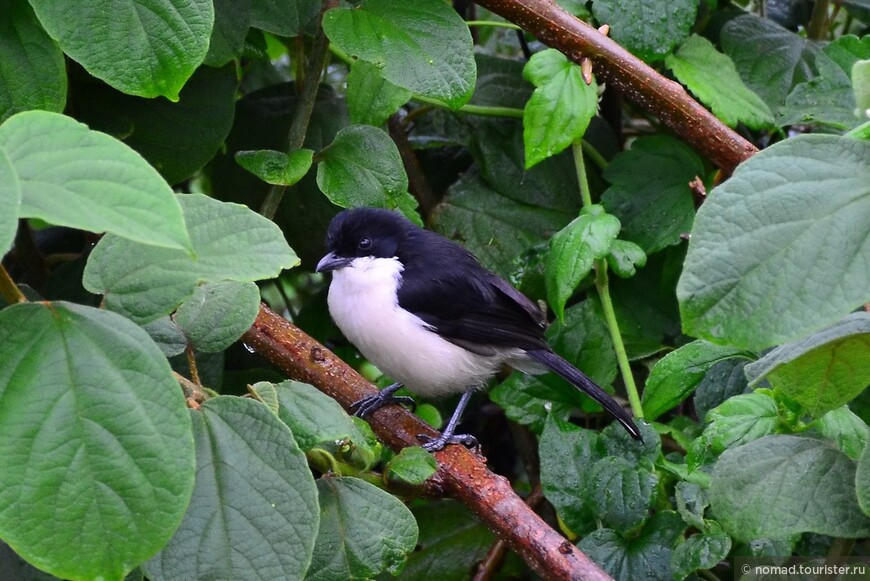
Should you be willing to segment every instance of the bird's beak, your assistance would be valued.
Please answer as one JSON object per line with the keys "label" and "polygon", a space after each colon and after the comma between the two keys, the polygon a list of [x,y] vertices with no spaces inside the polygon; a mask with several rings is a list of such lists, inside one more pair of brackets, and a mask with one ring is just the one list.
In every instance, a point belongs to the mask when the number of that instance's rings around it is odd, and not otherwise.
{"label": "bird's beak", "polygon": [[332,251],[323,257],[316,266],[316,272],[319,273],[328,272],[342,268],[348,265],[353,260],[352,258],[336,256]]}

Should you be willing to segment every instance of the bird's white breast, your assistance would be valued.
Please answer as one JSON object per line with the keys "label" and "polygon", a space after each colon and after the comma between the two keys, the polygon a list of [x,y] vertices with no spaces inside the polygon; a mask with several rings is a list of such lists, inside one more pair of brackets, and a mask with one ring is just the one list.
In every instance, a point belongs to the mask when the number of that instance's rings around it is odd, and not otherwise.
{"label": "bird's white breast", "polygon": [[402,266],[398,259],[364,257],[356,259],[348,266],[335,271],[328,295],[328,305],[333,319],[348,339],[383,372],[412,391],[423,395],[438,396],[461,391],[470,386],[482,386],[498,369],[505,357],[486,357],[475,354],[447,341],[431,330],[423,320],[398,306],[397,291],[401,283]]}

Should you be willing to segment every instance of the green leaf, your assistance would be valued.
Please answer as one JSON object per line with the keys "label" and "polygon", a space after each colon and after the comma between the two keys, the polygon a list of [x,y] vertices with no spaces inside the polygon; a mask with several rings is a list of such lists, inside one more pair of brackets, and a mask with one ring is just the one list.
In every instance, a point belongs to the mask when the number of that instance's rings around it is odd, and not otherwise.
{"label": "green leaf", "polygon": [[822,51],[841,68],[844,73],[850,74],[853,66],[855,62],[862,60],[870,59],[870,36],[865,36],[860,38],[855,35],[843,35],[822,46]]}
{"label": "green leaf", "polygon": [[870,60],[863,60],[855,63],[852,68],[851,77],[855,101],[862,119],[866,120],[870,115],[870,84]]}
{"label": "green leaf", "polygon": [[21,303],[0,311],[0,536],[20,555],[39,568],[62,578],[98,578],[118,580],[166,543],[182,519],[193,488],[194,467],[193,438],[183,396],[163,355],[142,329],[115,313],[69,303]]}
{"label": "green leaf", "polygon": [[188,345],[188,341],[181,329],[169,316],[165,316],[142,326],[166,357],[171,357],[182,353]]}
{"label": "green leaf", "polygon": [[0,126],[0,147],[14,173],[5,175],[0,189],[18,189],[21,193],[20,216],[39,218],[52,224],[98,232],[107,232],[143,243],[170,248],[190,248],[190,240],[184,226],[181,210],[169,187],[153,168],[135,152],[109,136],[94,131],[66,116],[42,111],[27,111],[11,117]]}
{"label": "green leaf", "polygon": [[504,381],[492,389],[488,394],[490,399],[504,410],[506,416],[513,421],[526,427],[534,433],[541,433],[544,428],[546,418],[551,414],[562,419],[566,419],[574,405],[558,402],[554,402],[538,396],[541,384],[538,378],[519,372],[515,372]]}
{"label": "green leaf", "polygon": [[452,108],[459,108],[469,100],[474,88],[476,75],[471,34],[459,14],[449,5],[439,0],[417,0],[412,3],[397,3],[392,0],[364,0],[358,8],[336,8],[328,11],[323,18],[323,28],[331,42],[350,55],[375,65],[387,81],[421,95],[442,101]]}
{"label": "green leaf", "polygon": [[835,322],[870,299],[870,271],[862,266],[870,260],[870,240],[863,234],[870,217],[870,143],[832,136],[806,135],[775,144],[741,164],[729,180],[712,191],[698,213],[678,290],[685,333],[754,350],[793,340]]}
{"label": "green leaf", "polygon": [[259,312],[260,294],[258,287],[252,282],[223,281],[198,286],[192,296],[179,306],[174,317],[175,323],[180,327],[195,349],[205,352],[218,352],[224,350],[234,343],[251,327]]}
{"label": "green leaf", "polygon": [[466,173],[452,185],[444,202],[436,208],[434,217],[435,229],[448,237],[457,238],[487,266],[502,275],[507,275],[515,257],[542,239],[555,233],[571,220],[574,213],[516,202],[487,184],[478,173],[473,170]]}
{"label": "green leaf", "polygon": [[267,183],[275,185],[292,186],[304,177],[312,165],[314,151],[307,149],[299,149],[289,154],[272,150],[244,151],[235,152],[235,160],[245,169]]}
{"label": "green leaf", "polygon": [[0,147],[0,260],[12,246],[17,231],[21,192],[21,188],[11,162],[4,151]]}
{"label": "green leaf", "polygon": [[716,455],[726,450],[745,444],[774,432],[779,419],[776,401],[767,394],[757,392],[734,396],[707,413],[706,420],[709,424],[702,437]]}
{"label": "green leaf", "polygon": [[602,430],[598,442],[599,451],[603,457],[612,456],[620,457],[635,465],[644,466],[651,466],[661,455],[662,450],[661,439],[655,428],[644,420],[640,420],[636,422],[641,435],[641,440],[634,439],[628,433],[618,422],[611,423]]}
{"label": "green leaf", "polygon": [[807,81],[797,84],[788,95],[784,107],[779,111],[778,124],[785,125],[799,123],[828,125],[840,129],[849,129],[859,124],[861,120],[856,114],[856,106],[851,83],[848,74],[843,72],[840,67],[823,53],[815,55],[814,65],[818,72],[815,76]]}
{"label": "green leaf", "polygon": [[560,52],[554,49],[547,49],[533,55],[525,67],[523,73],[524,77],[537,86],[525,107],[523,113],[525,158],[526,169],[562,151],[583,136],[591,120],[596,115],[598,104],[597,83],[586,84],[579,66],[571,62]]}
{"label": "green leaf", "polygon": [[66,55],[79,63],[91,74],[125,93],[147,97],[164,96],[173,101],[177,100],[180,89],[205,57],[214,20],[214,9],[211,0],[96,0],[82,4],[41,0],[30,0],[40,21],[51,36],[57,40]]}
{"label": "green leaf", "polygon": [[197,283],[230,280],[243,282],[275,277],[282,269],[294,267],[300,261],[287,245],[282,233],[275,224],[241,205],[221,202],[199,194],[178,195],[192,240],[195,258],[180,250],[159,249],[134,243],[115,236],[105,236],[96,246],[90,256],[84,274],[84,285],[89,291],[105,295],[106,308],[121,312],[141,324],[169,313],[194,293]]}
{"label": "green leaf", "polygon": [[31,109],[38,109],[61,112],[66,105],[67,79],[63,54],[41,26],[28,2],[24,0],[0,0],[0,61],[3,65],[0,75],[0,122],[18,112]]}
{"label": "green leaf", "polygon": [[679,81],[688,87],[700,101],[711,107],[713,113],[731,127],[736,127],[739,122],[750,128],[758,130],[770,128],[774,125],[773,115],[765,102],[745,85],[738,74],[732,60],[727,56],[717,51],[710,41],[700,36],[692,34],[680,47],[677,52],[667,57],[665,61],[666,66],[672,70]]}
{"label": "green leaf", "polygon": [[638,245],[628,241],[622,240],[613,240],[611,244],[610,251],[606,257],[608,265],[613,272],[622,278],[628,278],[632,276],[636,273],[636,269],[645,266],[647,259],[647,255]]}
{"label": "green leaf", "polygon": [[315,447],[324,443],[348,439],[358,446],[365,446],[366,440],[346,412],[336,401],[309,384],[293,381],[284,381],[276,386],[279,405],[279,418],[290,427],[302,450],[306,452]]}
{"label": "green leaf", "polygon": [[753,385],[765,378],[776,391],[786,394],[799,403],[814,417],[818,417],[849,402],[870,384],[870,359],[866,356],[870,350],[870,313],[858,312],[850,315],[838,323],[799,341],[783,345],[771,351],[758,361],[747,366],[746,373]]}
{"label": "green leaf", "polygon": [[720,42],[724,53],[732,59],[739,74],[748,87],[765,101],[774,114],[778,114],[788,95],[796,85],[808,80],[816,75],[815,60],[821,52],[814,44],[768,19],[746,14],[727,21],[722,29]]}
{"label": "green leaf", "polygon": [[804,532],[850,538],[866,537],[870,532],[870,519],[862,513],[857,504],[855,488],[855,463],[829,443],[820,440],[784,435],[771,435],[726,451],[714,467],[710,492],[712,510],[725,531],[738,541],[750,541],[759,537],[782,538]]}
{"label": "green leaf", "polygon": [[674,578],[681,581],[697,570],[709,570],[726,558],[731,548],[731,539],[716,522],[711,522],[709,529],[704,532],[689,537],[686,541],[675,548],[672,559],[672,565],[674,572]]}
{"label": "green leaf", "polygon": [[402,581],[428,581],[433,579],[458,580],[466,579],[473,567],[483,559],[495,541],[495,536],[469,511],[459,502],[448,499],[441,499],[424,503],[416,502],[412,507],[412,511],[420,526],[418,549],[411,554],[401,575]]}
{"label": "green leaf", "polygon": [[678,481],[675,486],[675,497],[677,509],[682,518],[687,524],[700,530],[704,530],[705,526],[704,512],[709,505],[709,499],[706,490],[696,484],[684,481]]}
{"label": "green leaf", "polygon": [[870,446],[865,446],[857,465],[855,479],[858,503],[864,514],[870,517]]}
{"label": "green leaf", "polygon": [[597,434],[559,419],[556,415],[550,414],[546,420],[539,444],[540,466],[540,476],[543,493],[557,511],[560,519],[575,534],[581,535],[596,528],[591,510],[590,502],[583,492],[589,465],[600,457],[596,450]]}
{"label": "green leaf", "polygon": [[721,361],[737,357],[748,357],[745,352],[731,347],[714,345],[705,341],[694,341],[668,354],[657,362],[651,371],[642,395],[642,400],[645,420],[654,420],[677,405],[690,395],[713,365]]}
{"label": "green leaf", "polygon": [[200,67],[185,84],[176,103],[161,99],[148,99],[127,95],[100,83],[82,83],[75,86],[77,118],[95,130],[103,131],[118,138],[142,155],[171,184],[176,184],[189,178],[207,163],[223,145],[233,123],[238,83],[236,68],[231,65],[220,68]]}
{"label": "green leaf", "polygon": [[167,546],[143,566],[147,575],[152,581],[214,578],[301,579],[308,568],[318,530],[317,490],[304,455],[297,446],[289,429],[264,404],[248,399],[226,396],[209,399],[199,410],[191,412],[196,442],[196,483],[192,499],[184,520]]}
{"label": "green leaf", "polygon": [[518,60],[510,58],[504,58],[480,52],[474,54],[477,68],[477,83],[470,104],[493,107],[508,107],[516,109],[524,108],[535,88],[523,79],[522,74],[524,67],[524,63]]}
{"label": "green leaf", "polygon": [[[245,38],[249,30],[253,9],[254,0],[213,0],[215,20],[210,39],[208,52],[203,63],[211,67],[220,67],[237,58],[241,55],[244,45]],[[271,3],[257,2],[258,5],[271,5]],[[286,18],[281,18],[282,23]]]}
{"label": "green leaf", "polygon": [[280,36],[290,37],[299,36],[302,32],[311,33],[320,7],[318,0],[254,0],[251,18],[251,26]]}
{"label": "green leaf", "polygon": [[377,66],[363,60],[353,61],[347,80],[347,105],[351,123],[381,126],[386,122],[388,118],[410,99],[413,93],[409,90],[398,86],[383,78]]}
{"label": "green leaf", "polygon": [[394,209],[400,204],[400,200],[408,196],[408,179],[398,150],[394,142],[383,130],[368,125],[358,125],[343,128],[328,147],[320,153],[321,160],[317,170],[317,183],[320,188],[333,203],[343,208],[369,206]]}
{"label": "green leaf", "polygon": [[596,562],[617,581],[632,581],[643,579],[650,581],[673,581],[673,573],[671,568],[672,546],[685,527],[677,514],[670,511],[662,511],[650,518],[640,535],[631,538],[623,536],[611,529],[599,529],[584,537],[578,545],[580,549]]}
{"label": "green leaf", "polygon": [[582,281],[591,271],[595,260],[603,258],[609,254],[612,244],[620,230],[619,221],[611,215],[604,213],[600,206],[593,206],[594,209],[583,209],[581,215],[553,236],[550,241],[550,252],[547,259],[545,274],[548,302],[560,321],[564,322],[564,314],[565,304]]}
{"label": "green leaf", "polygon": [[870,439],[870,429],[864,421],[850,410],[847,405],[831,411],[812,423],[822,436],[836,443],[841,451],[853,460],[858,460]]}
{"label": "green leaf", "polygon": [[691,148],[669,136],[639,137],[632,145],[631,149],[618,154],[608,165],[603,177],[612,184],[602,196],[601,202],[609,212],[617,217],[622,225],[622,236],[640,246],[648,255],[681,241],[681,235],[691,230],[694,213],[694,205],[691,191],[688,184],[695,178],[704,174],[703,162]]}
{"label": "green leaf", "polygon": [[384,469],[384,476],[389,480],[398,480],[413,485],[421,485],[437,471],[437,464],[434,456],[419,446],[411,446],[403,449],[387,463]]}
{"label": "green leaf", "polygon": [[649,511],[658,481],[656,474],[639,467],[627,460],[619,457],[607,457],[593,464],[585,481],[584,494],[588,497],[592,513],[606,525],[624,533],[636,528],[645,522],[650,515]]}
{"label": "green leaf", "polygon": [[612,38],[640,58],[648,62],[660,61],[677,45],[686,39],[695,20],[698,4],[697,0],[596,0],[592,5],[593,14],[598,21],[610,25]]}
{"label": "green leaf", "polygon": [[359,479],[343,477],[322,478],[317,481],[321,511],[321,522],[314,553],[314,557],[306,579],[310,581],[341,579],[370,578],[382,572],[388,572],[394,575],[400,571],[408,554],[414,550],[418,536],[417,524],[411,512],[395,497]]}
{"label": "green leaf", "polygon": [[752,361],[742,358],[723,360],[714,364],[707,372],[695,390],[693,402],[697,416],[703,422],[708,412],[731,397],[748,391],[748,383],[745,373],[745,366]]}

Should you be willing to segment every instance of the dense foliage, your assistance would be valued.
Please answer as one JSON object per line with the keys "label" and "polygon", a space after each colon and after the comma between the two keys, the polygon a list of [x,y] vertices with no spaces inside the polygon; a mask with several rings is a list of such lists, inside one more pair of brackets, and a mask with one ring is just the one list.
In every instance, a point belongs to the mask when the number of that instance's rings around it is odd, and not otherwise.
{"label": "dense foliage", "polygon": [[[523,494],[542,489],[545,517],[616,579],[732,578],[735,557],[868,555],[870,528],[870,313],[870,6],[866,1],[560,0],[560,6],[593,25],[609,24],[613,39],[688,91],[760,150],[729,176],[590,71],[483,8],[438,0],[335,2],[308,0],[0,0],[0,292],[0,579],[234,579],[467,578],[496,538],[455,501],[415,499],[415,488],[435,472],[435,458],[416,447],[394,454],[361,422],[311,385],[285,380],[239,340],[256,319],[261,299],[382,385],[388,382],[341,337],[325,310],[325,279],[312,273],[329,219],[344,206],[387,206],[461,243],[529,296],[550,305],[552,346],[646,419],[643,443],[633,442],[592,403],[558,378],[510,374],[474,400],[464,426],[479,436],[491,466]],[[453,401],[419,404],[416,413],[437,427]],[[511,555],[484,575],[524,577],[527,566]]]}

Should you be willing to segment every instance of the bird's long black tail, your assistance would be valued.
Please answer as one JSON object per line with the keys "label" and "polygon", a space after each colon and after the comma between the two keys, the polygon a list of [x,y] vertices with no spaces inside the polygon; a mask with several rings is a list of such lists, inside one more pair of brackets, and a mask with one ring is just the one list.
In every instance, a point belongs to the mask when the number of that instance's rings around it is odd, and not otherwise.
{"label": "bird's long black tail", "polygon": [[554,372],[588,395],[598,403],[618,421],[634,439],[641,440],[641,434],[632,417],[607,393],[584,374],[564,359],[552,351],[544,349],[526,351],[529,357]]}

